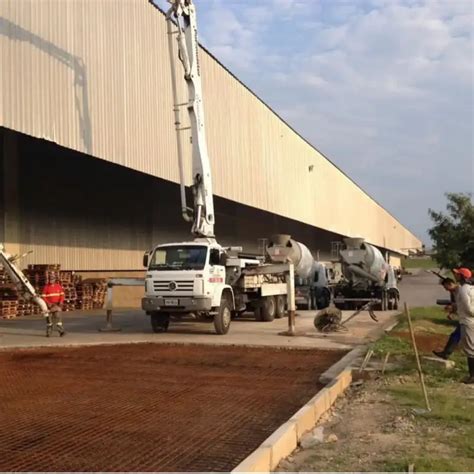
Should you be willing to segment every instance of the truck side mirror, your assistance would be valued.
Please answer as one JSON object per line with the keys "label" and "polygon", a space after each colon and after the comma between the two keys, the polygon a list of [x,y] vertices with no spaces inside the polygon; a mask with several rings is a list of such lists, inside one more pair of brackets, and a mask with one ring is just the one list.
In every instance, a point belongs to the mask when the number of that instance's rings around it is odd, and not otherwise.
{"label": "truck side mirror", "polygon": [[224,266],[226,266],[227,260],[227,254],[225,252],[221,252],[223,253],[220,253],[219,261],[219,265]]}
{"label": "truck side mirror", "polygon": [[149,254],[147,251],[143,256],[143,267],[148,268],[149,260]]}
{"label": "truck side mirror", "polygon": [[220,263],[220,253],[218,249],[211,249],[210,252],[209,262],[212,266],[221,264]]}

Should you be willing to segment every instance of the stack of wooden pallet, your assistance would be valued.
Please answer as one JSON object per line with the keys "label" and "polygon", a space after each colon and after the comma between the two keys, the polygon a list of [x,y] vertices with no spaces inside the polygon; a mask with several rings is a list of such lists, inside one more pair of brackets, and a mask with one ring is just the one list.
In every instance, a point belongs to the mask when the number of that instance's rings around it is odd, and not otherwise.
{"label": "stack of wooden pallet", "polygon": [[37,291],[41,292],[46,284],[48,283],[51,277],[55,277],[57,281],[60,281],[60,265],[37,265],[28,265],[28,268],[24,272],[25,276],[29,279],[30,283],[34,286]]}
{"label": "stack of wooden pallet", "polygon": [[0,267],[0,286],[7,285],[11,283],[10,277],[9,276],[2,267],[1,269]]}
{"label": "stack of wooden pallet", "polygon": [[92,284],[81,280],[76,285],[77,298],[76,303],[76,309],[83,310],[89,310],[93,309],[93,303],[94,289]]}
{"label": "stack of wooden pallet", "polygon": [[105,300],[107,289],[107,281],[104,279],[85,279],[82,283],[92,288],[92,309],[99,309],[103,308]]}
{"label": "stack of wooden pallet", "polygon": [[62,311],[73,311],[76,309],[77,295],[76,288],[74,283],[60,282],[64,290],[65,296],[64,301],[62,305]]}
{"label": "stack of wooden pallet", "polygon": [[14,285],[10,284],[5,284],[0,287],[0,317],[4,319],[9,319],[13,318],[17,316],[18,306],[18,292]]}
{"label": "stack of wooden pallet", "polygon": [[18,304],[17,315],[18,317],[27,316],[38,314],[41,312],[39,306],[32,302],[32,301],[24,299],[25,298],[20,297],[18,300]]}
{"label": "stack of wooden pallet", "polygon": [[[59,273],[59,279],[60,283],[64,286],[64,284],[69,284],[74,283],[74,279],[75,275],[74,272],[70,271],[66,271],[60,270]],[[60,268],[59,264],[58,267]]]}
{"label": "stack of wooden pallet", "polygon": [[[85,310],[98,309],[103,308],[107,289],[107,283],[105,279],[88,279],[84,280],[74,272],[61,270],[60,265],[56,264],[48,264],[40,265],[36,264],[27,266],[29,267],[23,272],[39,295],[41,295],[45,286],[53,275],[64,288],[65,298],[62,307],[63,311]],[[40,308],[33,302],[25,299],[20,295],[12,284],[8,276],[3,269],[0,269],[0,317],[5,318],[10,318],[18,316],[26,316],[40,313]]]}
{"label": "stack of wooden pallet", "polygon": [[102,280],[101,282],[96,283],[94,288],[93,307],[96,309],[100,309],[104,307],[105,300],[107,291],[107,287],[106,280]]}

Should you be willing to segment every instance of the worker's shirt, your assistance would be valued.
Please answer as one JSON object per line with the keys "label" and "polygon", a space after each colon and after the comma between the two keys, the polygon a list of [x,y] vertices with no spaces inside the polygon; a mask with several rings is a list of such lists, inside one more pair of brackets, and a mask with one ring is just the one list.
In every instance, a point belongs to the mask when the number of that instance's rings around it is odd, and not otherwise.
{"label": "worker's shirt", "polygon": [[49,305],[61,303],[64,301],[65,296],[63,287],[58,283],[53,284],[48,284],[44,287],[42,296],[45,302]]}
{"label": "worker's shirt", "polygon": [[473,295],[474,288],[468,284],[463,284],[455,290],[454,294],[459,322],[464,325],[474,328],[474,313],[471,309],[471,299]]}

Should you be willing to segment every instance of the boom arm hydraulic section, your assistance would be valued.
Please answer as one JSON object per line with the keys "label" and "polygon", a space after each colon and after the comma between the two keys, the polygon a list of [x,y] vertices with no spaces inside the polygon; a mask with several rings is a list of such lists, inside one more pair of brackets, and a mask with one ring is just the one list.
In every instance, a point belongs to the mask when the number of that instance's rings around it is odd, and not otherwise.
{"label": "boom arm hydraulic section", "polygon": [[27,299],[29,299],[36,303],[40,308],[42,313],[45,317],[49,315],[49,311],[46,303],[36,292],[34,288],[20,269],[14,263],[23,256],[12,256],[4,251],[4,246],[0,243],[0,263],[20,293]]}
{"label": "boom arm hydraulic section", "polygon": [[[177,136],[181,187],[182,214],[185,220],[192,223],[192,233],[197,237],[214,238],[214,226],[215,222],[211,173],[206,138],[200,64],[199,59],[199,48],[197,35],[196,11],[192,0],[167,0],[171,5],[167,13],[168,37],[174,104],[175,123]],[[188,208],[186,200],[181,132],[190,128],[181,126],[180,110],[183,106],[187,108],[189,116],[192,142],[193,204],[193,209]],[[188,90],[188,102],[179,103],[176,76],[174,46],[173,37],[177,35],[178,51],[178,56],[184,68],[184,77]]]}

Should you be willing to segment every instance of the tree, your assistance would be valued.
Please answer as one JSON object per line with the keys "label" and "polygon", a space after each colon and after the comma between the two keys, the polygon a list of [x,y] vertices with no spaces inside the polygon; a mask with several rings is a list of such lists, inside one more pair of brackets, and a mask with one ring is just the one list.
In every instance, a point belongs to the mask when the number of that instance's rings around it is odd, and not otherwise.
{"label": "tree", "polygon": [[434,245],[435,257],[441,268],[453,268],[461,266],[469,268],[474,270],[474,206],[472,200],[472,194],[464,193],[447,193],[447,213],[433,211],[429,208],[429,214],[434,224],[428,232],[433,241]]}

